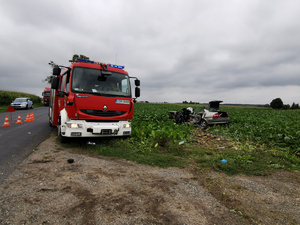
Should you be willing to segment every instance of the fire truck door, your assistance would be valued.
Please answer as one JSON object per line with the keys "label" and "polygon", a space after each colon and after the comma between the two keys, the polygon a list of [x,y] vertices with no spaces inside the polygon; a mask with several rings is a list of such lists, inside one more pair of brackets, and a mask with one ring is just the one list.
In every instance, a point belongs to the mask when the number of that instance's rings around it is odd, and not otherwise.
{"label": "fire truck door", "polygon": [[67,75],[63,75],[61,78],[61,81],[58,94],[58,104],[59,112],[66,107],[65,91],[66,79]]}

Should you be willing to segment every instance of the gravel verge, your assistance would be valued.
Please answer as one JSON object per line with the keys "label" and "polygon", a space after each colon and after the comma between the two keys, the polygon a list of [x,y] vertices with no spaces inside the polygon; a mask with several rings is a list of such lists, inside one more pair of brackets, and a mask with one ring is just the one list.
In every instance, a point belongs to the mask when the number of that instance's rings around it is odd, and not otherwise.
{"label": "gravel verge", "polygon": [[[238,175],[230,178],[224,174],[210,171],[202,171],[190,169],[166,168],[160,168],[137,164],[129,161],[84,153],[77,150],[67,149],[56,142],[56,136],[53,132],[49,138],[39,145],[37,149],[25,160],[17,168],[0,187],[0,206],[0,224],[300,224],[300,183],[299,172],[279,171],[268,176],[261,177]],[[67,159],[74,159],[74,163],[69,163]]]}

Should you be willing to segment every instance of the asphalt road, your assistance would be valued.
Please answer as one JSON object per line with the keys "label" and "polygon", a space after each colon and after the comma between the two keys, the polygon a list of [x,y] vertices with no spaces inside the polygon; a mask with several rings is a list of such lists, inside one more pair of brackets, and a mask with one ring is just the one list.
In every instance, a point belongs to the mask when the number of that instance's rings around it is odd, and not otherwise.
{"label": "asphalt road", "polygon": [[[14,170],[34,149],[38,145],[50,134],[53,129],[49,126],[48,119],[48,107],[40,107],[32,109],[24,110],[17,110],[11,114],[8,112],[0,113],[0,120],[1,124],[0,129],[0,185]],[[24,121],[29,113],[29,116],[32,112],[35,120],[31,122],[24,122]],[[9,122],[10,127],[3,127],[5,121],[5,117],[8,115],[10,121],[12,114],[12,121]],[[23,124],[16,124],[19,113]]]}

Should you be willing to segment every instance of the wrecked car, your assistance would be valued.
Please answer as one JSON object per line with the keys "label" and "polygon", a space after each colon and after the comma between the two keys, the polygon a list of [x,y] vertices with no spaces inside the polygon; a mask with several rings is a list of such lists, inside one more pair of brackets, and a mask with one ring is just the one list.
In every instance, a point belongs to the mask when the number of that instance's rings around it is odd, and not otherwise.
{"label": "wrecked car", "polygon": [[207,128],[209,125],[224,124],[228,124],[230,120],[228,112],[221,111],[219,107],[221,102],[224,102],[215,100],[209,102],[209,109],[201,108],[201,107],[194,110],[192,107],[182,108],[182,111],[179,112],[175,111],[169,111],[169,119],[174,120],[175,120],[175,123],[179,124],[184,123],[197,126],[203,129]]}

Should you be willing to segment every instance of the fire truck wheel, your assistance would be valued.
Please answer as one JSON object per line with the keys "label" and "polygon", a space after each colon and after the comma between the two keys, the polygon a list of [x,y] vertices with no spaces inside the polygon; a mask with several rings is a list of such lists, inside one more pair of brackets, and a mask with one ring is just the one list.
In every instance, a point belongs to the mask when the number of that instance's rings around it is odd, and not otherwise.
{"label": "fire truck wheel", "polygon": [[60,137],[60,142],[63,143],[68,143],[69,141],[69,139],[68,138],[61,135],[61,134],[60,132],[59,139]]}
{"label": "fire truck wheel", "polygon": [[60,129],[58,127],[59,131],[58,133],[61,144],[62,143],[68,143],[69,142],[69,138],[62,136]]}
{"label": "fire truck wheel", "polygon": [[49,125],[50,127],[54,127],[52,124],[52,122],[49,117]]}

